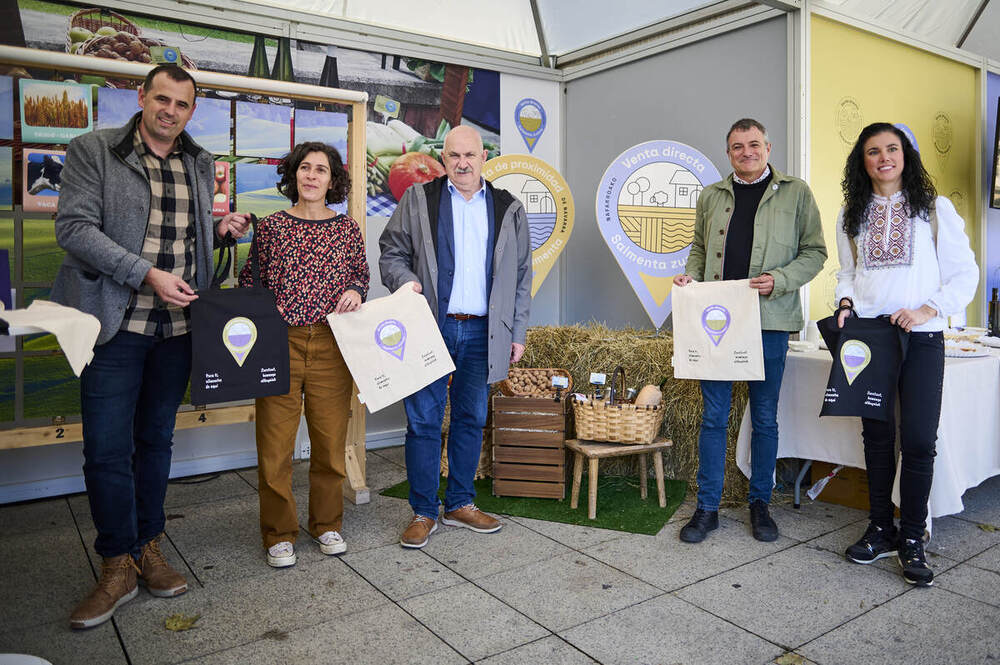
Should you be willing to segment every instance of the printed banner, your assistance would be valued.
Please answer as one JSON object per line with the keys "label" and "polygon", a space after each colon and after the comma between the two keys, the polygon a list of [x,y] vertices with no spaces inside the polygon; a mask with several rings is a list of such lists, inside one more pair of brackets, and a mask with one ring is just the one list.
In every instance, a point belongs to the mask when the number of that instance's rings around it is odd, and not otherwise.
{"label": "printed banner", "polygon": [[569,240],[574,223],[574,202],[568,185],[556,169],[540,159],[527,155],[514,154],[496,157],[488,161],[483,167],[483,176],[495,186],[508,191],[522,201],[527,213],[531,241],[533,274],[531,296],[535,295]]}
{"label": "printed banner", "polygon": [[531,98],[524,98],[518,102],[515,108],[515,124],[530,152],[533,152],[535,145],[540,138],[546,127],[546,113],[541,103]]}
{"label": "printed banner", "polygon": [[82,85],[72,82],[37,81],[23,78],[20,82],[20,100],[21,134],[23,142],[50,143],[66,144],[74,137],[92,131],[92,89],[90,85]]}
{"label": "printed banner", "polygon": [[718,170],[701,152],[685,144],[667,140],[655,140],[636,145],[620,154],[607,168],[599,185],[596,200],[596,216],[602,236],[656,328],[660,327],[670,313],[672,277],[684,271],[694,233],[695,209],[698,197],[705,187],[721,179]]}
{"label": "printed banner", "polygon": [[24,168],[22,181],[23,185],[22,200],[24,212],[56,212],[58,204],[58,198],[61,187],[61,174],[65,161],[65,151],[25,149],[23,153],[23,164]]}
{"label": "printed banner", "polygon": [[231,163],[223,161],[215,161],[214,182],[212,213],[215,216],[225,216],[230,210],[230,183]]}

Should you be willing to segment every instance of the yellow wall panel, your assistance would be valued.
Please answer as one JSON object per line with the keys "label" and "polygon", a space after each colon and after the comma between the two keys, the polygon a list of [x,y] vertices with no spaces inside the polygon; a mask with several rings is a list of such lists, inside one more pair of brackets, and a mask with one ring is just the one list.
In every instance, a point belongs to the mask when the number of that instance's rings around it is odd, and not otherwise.
{"label": "yellow wall panel", "polygon": [[[950,198],[963,218],[978,262],[981,258],[979,197],[975,171],[978,158],[978,73],[975,68],[815,15],[811,25],[811,67],[810,182],[822,214],[829,257],[823,270],[810,286],[810,319],[824,318],[832,311],[835,276],[839,266],[835,241],[836,217],[842,203],[840,184],[846,157],[862,127],[873,122],[905,123],[915,134],[923,163],[932,176],[939,194]],[[979,324],[978,296],[968,310],[969,325]]]}

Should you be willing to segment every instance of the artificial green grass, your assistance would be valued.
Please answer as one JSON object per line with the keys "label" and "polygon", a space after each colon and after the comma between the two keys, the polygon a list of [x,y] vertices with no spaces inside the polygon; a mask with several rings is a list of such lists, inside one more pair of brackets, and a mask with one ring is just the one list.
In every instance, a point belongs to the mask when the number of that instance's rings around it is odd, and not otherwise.
{"label": "artificial green grass", "polygon": [[[588,479],[585,473],[582,480],[578,509],[570,509],[570,486],[567,482],[566,496],[563,500],[516,497],[495,497],[492,493],[492,479],[475,480],[476,504],[481,510],[492,513],[651,535],[658,533],[680,505],[686,494],[687,482],[665,478],[666,508],[659,508],[655,479],[648,479],[648,499],[640,499],[639,478],[598,475],[597,515],[595,520],[588,519]],[[408,499],[409,483],[404,481],[382,491],[381,495],[404,499]],[[441,477],[439,495],[443,501],[447,479]]]}

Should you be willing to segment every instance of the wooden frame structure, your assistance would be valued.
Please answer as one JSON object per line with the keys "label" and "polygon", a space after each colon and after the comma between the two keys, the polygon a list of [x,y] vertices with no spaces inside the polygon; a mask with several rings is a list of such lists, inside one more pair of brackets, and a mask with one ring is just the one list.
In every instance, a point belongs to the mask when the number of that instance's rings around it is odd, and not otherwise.
{"label": "wooden frame structure", "polygon": [[[348,153],[347,166],[353,183],[366,183],[366,127],[368,94],[364,92],[195,70],[189,70],[199,87],[242,93],[258,94],[350,106],[348,127]],[[10,46],[0,45],[0,64],[137,80],[142,80],[154,65]],[[365,409],[358,401],[356,387],[351,405],[345,456],[348,480],[344,485],[345,496],[355,503],[367,503],[370,497],[366,483],[365,426]],[[82,441],[82,425],[77,421],[36,427],[0,428],[0,450]],[[212,408],[182,407],[177,416],[177,429],[187,429],[255,421],[254,405],[243,405]],[[354,186],[348,197],[348,214],[358,222],[362,236],[366,237],[366,187]]]}

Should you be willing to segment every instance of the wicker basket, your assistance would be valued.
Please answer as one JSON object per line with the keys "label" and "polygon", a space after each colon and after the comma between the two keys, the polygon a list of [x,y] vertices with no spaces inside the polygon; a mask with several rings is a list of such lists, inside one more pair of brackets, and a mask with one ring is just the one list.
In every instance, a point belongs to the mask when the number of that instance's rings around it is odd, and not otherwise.
{"label": "wicker basket", "polygon": [[576,439],[628,444],[648,444],[653,442],[659,432],[665,413],[663,406],[648,407],[625,403],[611,405],[601,401],[591,400],[583,402],[574,399],[572,403],[575,423]]}
{"label": "wicker basket", "polygon": [[[559,368],[511,368],[508,377],[499,383],[499,389],[502,394],[509,397],[516,396],[554,397],[558,391],[551,387],[551,377],[556,376],[561,376],[567,378],[568,384],[566,388],[561,389],[561,394],[566,395],[572,391],[573,381],[571,374],[567,370]],[[518,371],[535,373],[539,375],[543,375],[547,377],[548,390],[535,391],[531,392],[518,391],[514,389],[509,379],[510,374]]]}
{"label": "wicker basket", "polygon": [[79,10],[70,17],[66,38],[66,52],[72,52],[72,44],[69,34],[69,29],[76,27],[82,27],[96,34],[97,30],[103,27],[111,27],[118,31],[123,31],[136,36],[140,36],[140,29],[127,18],[115,12],[105,9],[93,8]]}

